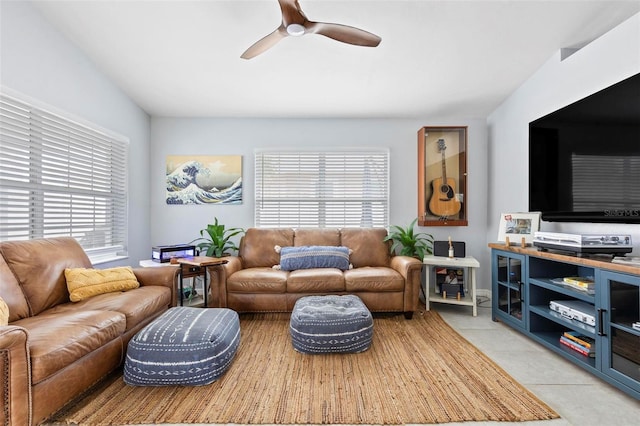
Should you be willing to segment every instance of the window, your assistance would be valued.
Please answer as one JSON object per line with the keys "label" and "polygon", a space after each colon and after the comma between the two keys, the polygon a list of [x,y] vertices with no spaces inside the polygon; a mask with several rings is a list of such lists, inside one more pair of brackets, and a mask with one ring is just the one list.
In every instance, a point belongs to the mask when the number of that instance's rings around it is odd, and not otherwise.
{"label": "window", "polygon": [[350,150],[348,151],[316,152],[277,151],[257,151],[255,157],[255,226],[260,227],[292,227],[296,228],[331,227],[387,227],[389,215],[389,150]]}
{"label": "window", "polygon": [[0,241],[23,240],[45,237],[70,236],[76,238],[95,263],[127,254],[127,162],[128,140],[90,125],[82,124],[27,101],[2,93],[0,97]]}

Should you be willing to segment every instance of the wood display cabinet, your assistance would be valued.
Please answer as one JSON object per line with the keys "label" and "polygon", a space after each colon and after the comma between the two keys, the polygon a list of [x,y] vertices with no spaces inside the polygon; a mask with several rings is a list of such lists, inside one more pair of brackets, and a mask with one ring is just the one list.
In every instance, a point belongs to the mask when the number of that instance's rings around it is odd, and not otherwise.
{"label": "wood display cabinet", "polygon": [[467,213],[467,126],[459,127],[423,127],[418,132],[418,226],[468,226]]}
{"label": "wood display cabinet", "polygon": [[[640,400],[640,268],[611,262],[605,258],[587,258],[499,244],[489,244],[492,254],[492,317],[510,326],[549,349],[635,398]],[[588,287],[578,288],[571,281],[589,282]],[[576,347],[576,337],[581,345]],[[558,309],[558,305],[570,308]]]}

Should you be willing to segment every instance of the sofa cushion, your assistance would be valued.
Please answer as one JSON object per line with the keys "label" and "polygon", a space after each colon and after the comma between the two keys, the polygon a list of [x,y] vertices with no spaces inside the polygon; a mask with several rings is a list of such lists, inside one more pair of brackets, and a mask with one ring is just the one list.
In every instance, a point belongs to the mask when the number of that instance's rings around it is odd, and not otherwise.
{"label": "sofa cushion", "polygon": [[9,319],[9,310],[8,306],[4,300],[0,297],[0,326],[4,326],[8,325]]}
{"label": "sofa cushion", "polygon": [[345,291],[345,281],[343,272],[334,268],[325,268],[321,269],[303,269],[290,272],[287,281],[287,293],[314,293],[341,292]]}
{"label": "sofa cushion", "polygon": [[76,302],[101,294],[130,290],[140,286],[135,276],[131,267],[117,267],[106,269],[78,268],[71,268],[65,269],[65,274],[71,302]]}
{"label": "sofa cushion", "polygon": [[288,273],[289,272],[266,268],[252,268],[240,270],[227,277],[227,292],[252,293],[285,293]]}
{"label": "sofa cushion", "polygon": [[342,270],[346,270],[350,268],[349,259],[349,248],[340,246],[316,246],[284,247],[276,246],[275,251],[280,253],[280,264],[273,267],[276,269],[290,271],[302,269],[323,268],[334,268]]}
{"label": "sofa cushion", "polygon": [[[18,282],[30,309],[29,315],[37,315],[42,312],[61,303],[69,302],[69,294],[66,284],[64,272],[66,268],[91,268],[91,262],[82,248],[75,239],[68,237],[58,237],[60,238],[37,239],[26,241],[8,241],[0,243],[0,251],[10,269]],[[6,299],[11,306],[13,312],[13,303]]]}
{"label": "sofa cushion", "polygon": [[388,267],[390,264],[390,245],[383,240],[387,235],[386,229],[382,228],[345,228],[341,230],[341,245],[348,247],[352,250],[350,260],[354,268],[358,268],[367,266],[378,267]]}
{"label": "sofa cushion", "polygon": [[9,322],[13,322],[20,319],[25,318],[29,316],[29,307],[20,285],[2,256],[0,256],[0,297],[2,297],[8,306],[9,312]]}
{"label": "sofa cushion", "polygon": [[344,272],[345,288],[347,292],[378,292],[403,291],[405,286],[405,282],[402,276],[394,270],[386,267],[363,267]]}
{"label": "sofa cushion", "polygon": [[330,246],[340,246],[340,230],[337,228],[299,228],[295,230],[294,242],[293,246],[309,246],[313,245]]}
{"label": "sofa cushion", "polygon": [[282,247],[287,246],[293,246],[294,238],[294,229],[275,229],[249,228],[241,239],[238,256],[242,258],[243,268],[269,267],[269,268],[280,263],[280,255],[274,251],[274,247],[278,245]]}
{"label": "sofa cushion", "polygon": [[60,305],[52,309],[51,312],[57,313],[61,311],[86,310],[99,310],[119,312],[125,316],[126,320],[125,332],[135,328],[149,319],[168,309],[171,304],[172,291],[170,288],[161,286],[142,286],[138,288],[124,292],[110,293],[99,295],[77,302],[68,303]]}
{"label": "sofa cushion", "polygon": [[88,311],[75,309],[61,312],[46,311],[37,316],[28,318],[15,322],[14,325],[24,327],[29,333],[29,348],[31,357],[32,385],[41,382],[57,372],[111,341],[120,337],[125,329],[125,318],[123,314],[111,311]]}

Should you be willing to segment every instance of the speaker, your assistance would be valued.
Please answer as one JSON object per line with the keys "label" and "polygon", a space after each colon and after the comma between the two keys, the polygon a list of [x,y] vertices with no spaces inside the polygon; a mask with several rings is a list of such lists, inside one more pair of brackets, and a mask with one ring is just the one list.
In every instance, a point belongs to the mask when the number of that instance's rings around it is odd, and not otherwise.
{"label": "speaker", "polygon": [[[433,255],[438,256],[448,257],[449,245],[449,241],[434,241],[433,250]],[[452,241],[453,248],[454,252],[454,257],[465,257],[466,253],[465,242],[457,241]]]}

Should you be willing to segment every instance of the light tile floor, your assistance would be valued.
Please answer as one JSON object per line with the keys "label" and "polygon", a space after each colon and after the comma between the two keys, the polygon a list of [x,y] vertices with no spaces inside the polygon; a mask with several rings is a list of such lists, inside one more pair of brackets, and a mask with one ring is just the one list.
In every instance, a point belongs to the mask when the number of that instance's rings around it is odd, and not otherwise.
{"label": "light tile floor", "polygon": [[[556,354],[502,323],[491,321],[490,301],[479,305],[477,318],[471,315],[471,308],[441,304],[431,304],[431,308],[437,311],[458,332],[499,365],[520,383],[546,403],[560,415],[560,419],[545,421],[512,423],[521,426],[609,425],[624,426],[640,425],[640,402]],[[511,423],[499,422],[474,422],[472,423],[451,423],[447,425],[486,425],[503,426]]]}

